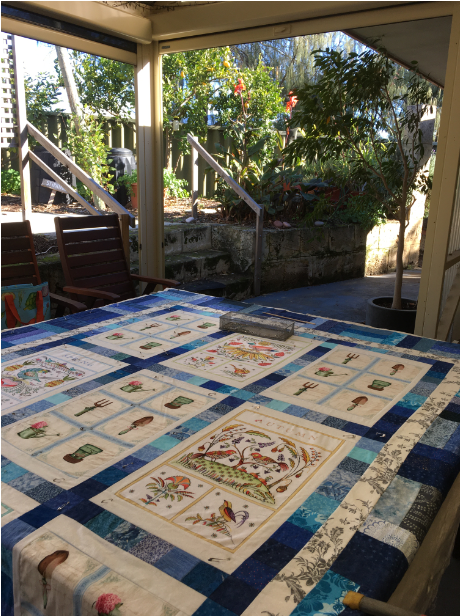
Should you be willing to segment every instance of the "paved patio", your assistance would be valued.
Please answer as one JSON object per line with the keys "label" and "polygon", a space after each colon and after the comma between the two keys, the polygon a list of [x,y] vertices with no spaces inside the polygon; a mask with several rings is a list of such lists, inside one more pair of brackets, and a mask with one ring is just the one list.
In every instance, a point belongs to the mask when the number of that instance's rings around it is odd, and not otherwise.
{"label": "paved patio", "polygon": [[[382,296],[392,296],[395,282],[395,272],[386,274],[352,279],[328,284],[309,286],[263,295],[245,300],[245,303],[255,303],[260,305],[286,309],[296,312],[361,323],[365,321],[366,308],[367,300],[373,297]],[[416,300],[418,296],[421,272],[421,267],[411,270],[405,270],[403,280],[403,297]]]}

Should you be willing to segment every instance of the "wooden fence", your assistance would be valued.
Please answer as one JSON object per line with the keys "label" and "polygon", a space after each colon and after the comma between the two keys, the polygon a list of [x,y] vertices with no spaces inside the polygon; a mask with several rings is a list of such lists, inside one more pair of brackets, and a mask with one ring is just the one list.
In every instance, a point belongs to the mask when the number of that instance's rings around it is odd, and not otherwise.
{"label": "wooden fence", "polygon": [[[115,122],[108,121],[105,123],[106,143],[112,148],[128,148],[136,154],[136,134],[134,122],[119,125]],[[67,139],[66,124],[68,114],[50,113],[47,116],[47,123],[41,132],[61,150]],[[215,189],[216,173],[212,171],[205,174],[205,170],[208,165],[204,159],[200,157],[198,165],[198,194],[212,199]],[[190,155],[180,156],[178,142],[173,139],[171,153],[171,163],[174,167],[179,158],[176,175],[180,179],[185,179],[189,184],[189,190],[191,190],[191,170],[192,164]],[[219,127],[210,126],[208,129],[206,142],[202,144],[209,154],[214,156],[217,152],[214,143],[219,143],[228,151],[231,145],[231,139],[225,138],[223,130]],[[14,148],[1,148],[1,170],[12,168],[19,171],[18,149]]]}

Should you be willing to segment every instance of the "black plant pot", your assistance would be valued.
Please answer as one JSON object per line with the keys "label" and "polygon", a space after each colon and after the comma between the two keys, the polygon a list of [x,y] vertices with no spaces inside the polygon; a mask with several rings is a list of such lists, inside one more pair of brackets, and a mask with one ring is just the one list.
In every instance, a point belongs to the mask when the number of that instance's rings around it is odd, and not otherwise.
{"label": "black plant pot", "polygon": [[[376,328],[392,330],[407,333],[414,333],[416,316],[416,309],[393,309],[378,305],[381,300],[384,304],[386,299],[392,301],[392,297],[377,297],[368,300],[366,312],[366,324]],[[406,298],[402,298],[403,306],[405,302],[413,304],[415,302]]]}

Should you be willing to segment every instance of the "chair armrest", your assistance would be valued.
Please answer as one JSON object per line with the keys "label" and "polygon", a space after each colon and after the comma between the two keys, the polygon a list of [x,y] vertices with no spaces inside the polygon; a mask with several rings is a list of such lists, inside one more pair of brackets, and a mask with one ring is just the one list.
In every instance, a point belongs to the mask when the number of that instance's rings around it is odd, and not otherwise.
{"label": "chair armrest", "polygon": [[87,310],[87,306],[83,303],[51,293],[49,295],[51,300],[55,303],[64,308],[68,307],[71,313],[81,312]]}
{"label": "chair armrest", "polygon": [[94,289],[79,287],[69,286],[63,287],[63,291],[68,293],[86,296],[104,300],[115,301],[120,299],[119,295],[105,291]]}
{"label": "chair armrest", "polygon": [[135,274],[131,274],[131,278],[139,281],[157,285],[157,284],[161,285],[165,288],[178,287],[181,283],[177,281],[169,279],[154,278]]}

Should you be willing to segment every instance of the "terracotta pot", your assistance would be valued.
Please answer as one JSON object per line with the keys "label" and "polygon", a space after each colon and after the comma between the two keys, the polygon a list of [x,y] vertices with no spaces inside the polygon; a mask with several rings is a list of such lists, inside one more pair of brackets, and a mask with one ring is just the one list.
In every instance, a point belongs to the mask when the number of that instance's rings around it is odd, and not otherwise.
{"label": "terracotta pot", "polygon": [[137,183],[132,183],[134,184],[131,184],[132,191],[131,200],[131,204],[134,209],[137,209],[138,207],[137,192]]}

